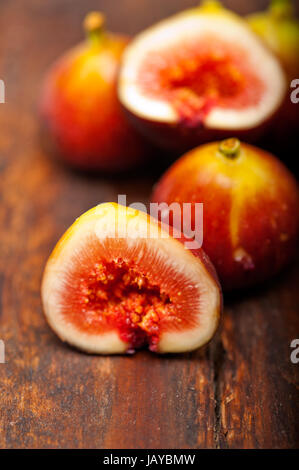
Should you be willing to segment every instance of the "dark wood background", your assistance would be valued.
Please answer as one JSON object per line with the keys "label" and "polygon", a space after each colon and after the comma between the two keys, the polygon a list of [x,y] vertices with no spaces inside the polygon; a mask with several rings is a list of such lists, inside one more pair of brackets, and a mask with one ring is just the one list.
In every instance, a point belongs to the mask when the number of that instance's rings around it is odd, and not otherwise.
{"label": "dark wood background", "polygon": [[[48,65],[62,52],[82,38],[81,21],[88,9],[101,8],[106,12],[110,29],[134,34],[155,21],[179,10],[197,3],[193,0],[48,0],[0,0],[0,76],[6,83],[6,103],[0,105],[0,288],[1,295],[0,336],[6,344],[6,364],[0,364],[0,448],[194,448],[293,448],[298,446],[299,424],[298,402],[299,366],[290,362],[290,341],[299,336],[298,312],[299,290],[299,271],[294,266],[270,283],[258,289],[226,298],[222,331],[206,349],[189,354],[161,357],[142,351],[133,357],[98,357],[84,355],[61,343],[49,329],[43,316],[40,297],[40,281],[45,262],[56,241],[78,215],[100,202],[116,200],[118,194],[128,194],[128,201],[146,201],[159,174],[158,170],[147,176],[141,174],[115,178],[89,177],[71,172],[48,159],[40,147],[36,109],[41,80]],[[243,14],[266,5],[266,1],[231,1],[224,2]]]}

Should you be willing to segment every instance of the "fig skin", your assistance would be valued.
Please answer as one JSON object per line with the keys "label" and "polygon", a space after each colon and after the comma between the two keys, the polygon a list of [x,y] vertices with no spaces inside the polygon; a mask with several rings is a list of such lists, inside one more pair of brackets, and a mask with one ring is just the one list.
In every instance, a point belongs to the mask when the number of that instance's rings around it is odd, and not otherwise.
{"label": "fig skin", "polygon": [[[272,0],[267,10],[249,15],[247,19],[249,24],[252,29],[263,41],[272,52],[276,55],[285,71],[289,87],[293,79],[299,78],[299,22],[296,18],[294,12],[292,0]],[[294,140],[295,146],[295,136],[299,121],[299,105],[291,102],[290,95],[292,90],[290,87],[280,112],[277,115],[273,127],[273,133],[268,136],[269,146],[272,150],[276,147],[280,148],[284,146],[287,141]]]}
{"label": "fig skin", "polygon": [[85,170],[98,170],[106,172],[116,172],[140,166],[149,155],[149,147],[127,121],[118,100],[116,83],[119,67],[123,52],[129,41],[127,37],[106,32],[103,25],[104,19],[100,13],[92,12],[85,18],[85,27],[87,31],[87,39],[66,53],[54,63],[46,75],[42,89],[40,101],[40,112],[42,124],[42,135],[45,146],[52,154],[73,167]]}
{"label": "fig skin", "polygon": [[[283,80],[282,95],[280,102],[273,111],[265,119],[253,126],[249,125],[239,129],[226,129],[219,126],[210,127],[205,124],[205,120],[199,125],[190,125],[179,119],[175,122],[169,122],[161,120],[150,119],[134,111],[127,105],[122,88],[127,78],[122,79],[122,74],[121,72],[118,87],[118,92],[123,108],[134,127],[150,142],[156,146],[165,150],[172,152],[177,155],[187,151],[199,145],[213,141],[229,138],[232,134],[240,140],[252,143],[256,143],[272,129],[280,115],[286,93],[286,83],[283,71],[281,70]],[[206,17],[209,21],[213,21],[213,17],[220,17],[250,30],[245,20],[233,12],[223,7],[220,2],[212,0],[206,0],[198,7],[184,11],[173,17],[184,19],[184,17],[201,15]],[[272,52],[265,48],[265,53],[273,56]],[[126,53],[122,62],[126,63]]]}
{"label": "fig skin", "polygon": [[293,79],[299,77],[299,22],[295,17],[293,9],[293,5],[291,0],[272,0],[267,10],[265,11],[252,14],[247,17],[248,22],[253,31],[258,35],[279,59],[286,72],[289,83]]}
{"label": "fig skin", "polygon": [[[185,127],[178,123],[173,125],[163,122],[157,122],[138,116],[138,117],[127,109],[123,107],[128,119],[140,134],[144,135],[144,137],[154,145],[168,152],[178,158],[181,154],[193,149],[199,145],[205,144],[211,142],[230,138],[232,133],[231,130],[218,129],[208,129],[203,126],[197,128]],[[234,132],[234,134],[239,140],[253,143],[257,142],[264,136],[268,134],[276,123],[279,123],[283,107],[281,107],[261,124],[253,129],[245,129]]]}
{"label": "fig skin", "polygon": [[[153,281],[159,279],[158,285],[165,287],[165,282],[178,303],[185,306],[184,314],[192,316],[188,327],[182,327],[171,318],[166,329],[164,323],[157,343],[152,351],[159,353],[166,353],[190,351],[202,346],[211,340],[218,327],[222,310],[222,292],[215,269],[208,257],[199,246],[189,250],[181,244],[186,242],[186,237],[175,229],[169,232],[169,227],[161,224],[145,213],[113,203],[103,203],[85,213],[75,221],[58,242],[47,262],[43,276],[41,292],[44,310],[47,320],[54,331],[62,340],[88,353],[105,354],[116,354],[132,352],[132,345],[126,342],[120,334],[117,325],[105,327],[101,331],[78,328],[68,316],[64,317],[65,304],[70,305],[71,311],[78,307],[78,298],[65,301],[68,283],[77,286],[72,273],[73,263],[79,261],[79,265],[89,266],[90,256],[95,256],[95,264],[104,260],[113,261],[118,260],[120,255],[125,263],[131,260],[141,266],[146,267],[146,276]],[[114,215],[116,215],[118,235],[109,235]],[[155,238],[147,237],[148,229],[156,227],[161,236]],[[184,296],[190,289],[200,296]],[[81,274],[75,269],[75,275],[81,282]],[[188,311],[186,304],[187,297],[192,304]],[[178,287],[178,278],[181,282],[178,293],[174,287]],[[136,227],[142,233],[136,237]],[[165,229],[170,235],[165,238]],[[186,321],[180,312],[181,321]],[[103,237],[103,227],[105,227],[105,234]],[[75,292],[83,295],[75,288]],[[173,271],[173,277],[168,275]]]}
{"label": "fig skin", "polygon": [[[203,248],[215,266],[224,290],[248,287],[266,280],[280,271],[293,257],[298,239],[299,219],[298,211],[299,199],[297,182],[287,168],[273,155],[258,148],[242,143],[237,153],[233,156],[228,156],[219,151],[219,141],[198,147],[177,160],[163,176],[155,188],[152,197],[153,202],[179,203],[194,202],[203,202]],[[235,138],[224,141],[224,148],[238,142]]]}

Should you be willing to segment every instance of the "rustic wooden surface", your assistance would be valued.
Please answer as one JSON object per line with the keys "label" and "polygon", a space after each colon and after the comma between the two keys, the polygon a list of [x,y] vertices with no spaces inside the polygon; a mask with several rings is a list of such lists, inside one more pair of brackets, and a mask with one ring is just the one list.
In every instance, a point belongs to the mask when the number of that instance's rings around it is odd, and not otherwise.
{"label": "rustic wooden surface", "polygon": [[[115,179],[81,176],[71,172],[51,161],[44,154],[39,143],[36,105],[42,76],[49,63],[59,54],[81,38],[81,19],[90,8],[102,8],[106,11],[111,29],[133,33],[183,7],[194,5],[194,0],[111,0],[107,1],[31,0],[25,2],[0,0],[0,77],[6,82],[6,104],[0,104],[0,289],[1,294],[0,335],[6,346],[6,364],[0,364],[0,448],[234,448],[238,447],[277,448],[293,448],[298,446],[298,374],[299,366],[290,363],[290,341],[299,334],[298,313],[298,270],[293,267],[262,288],[226,298],[223,330],[204,351],[162,358],[143,351],[132,357],[95,357],[82,354],[61,343],[49,329],[43,317],[40,296],[40,281],[45,262],[56,241],[78,215],[100,202],[114,200],[119,193],[128,195],[128,202],[147,200],[153,183],[159,174],[158,170],[150,176],[133,175]],[[261,1],[235,1],[225,2],[244,14],[266,4]]]}

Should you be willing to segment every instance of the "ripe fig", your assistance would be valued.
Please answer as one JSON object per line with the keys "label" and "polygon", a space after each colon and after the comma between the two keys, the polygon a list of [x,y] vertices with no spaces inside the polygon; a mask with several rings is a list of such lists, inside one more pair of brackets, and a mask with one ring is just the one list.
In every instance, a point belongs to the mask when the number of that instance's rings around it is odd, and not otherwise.
{"label": "ripe fig", "polygon": [[[266,11],[253,14],[248,17],[248,22],[254,32],[258,34],[269,48],[274,52],[281,63],[286,73],[288,81],[288,85],[290,88],[294,79],[299,79],[299,21],[295,18],[293,5],[291,0],[272,0],[269,7]],[[276,148],[284,150],[287,144],[296,146],[296,136],[299,123],[299,106],[297,102],[292,102],[291,95],[293,90],[291,86],[285,99],[283,106],[276,119],[271,133],[268,138],[270,148]]]}
{"label": "ripe fig", "polygon": [[185,11],[159,23],[140,34],[133,40],[124,53],[118,88],[120,100],[137,128],[158,145],[168,149],[179,150],[189,149],[204,142],[227,137],[233,134],[247,140],[254,140],[264,133],[282,104],[286,91],[286,81],[284,73],[277,59],[251,30],[245,20],[221,6],[218,2],[206,1],[202,6]]}
{"label": "ripe fig", "polygon": [[123,52],[128,43],[128,38],[107,32],[104,26],[104,16],[97,12],[91,12],[85,19],[84,25],[87,33],[87,40],[71,50],[57,60],[47,74],[43,87],[40,106],[43,124],[45,131],[47,146],[54,148],[54,152],[63,160],[69,164],[80,169],[91,170],[115,171],[126,170],[142,163],[148,153],[147,148],[143,140],[135,131],[127,121],[118,101],[116,82],[119,66]]}
{"label": "ripe fig", "polygon": [[[161,179],[154,190],[152,200],[157,203],[165,202],[169,205],[176,201],[178,208],[184,203],[203,203],[203,247],[215,266],[224,289],[228,290],[249,286],[268,279],[275,274],[293,258],[298,238],[299,216],[298,212],[299,200],[296,180],[285,166],[271,154],[251,145],[240,143],[237,139],[233,138],[224,141],[207,144],[192,150],[174,163]],[[191,228],[194,229],[195,218],[191,211],[191,221],[187,221]]]}
{"label": "ripe fig", "polygon": [[295,78],[299,78],[299,21],[295,18],[293,5],[291,0],[271,0],[269,8],[265,11],[256,13],[248,16],[248,22],[253,31],[258,34],[272,51],[276,54],[286,71],[289,82]]}
{"label": "ripe fig", "polygon": [[125,353],[146,346],[157,353],[180,352],[189,351],[200,347],[211,339],[218,325],[222,301],[220,288],[214,268],[201,248],[191,251],[185,248],[183,235],[175,232],[171,234],[153,218],[138,210],[107,202],[96,207],[81,216],[69,229],[58,243],[47,263],[42,281],[42,297],[45,314],[50,325],[61,339],[87,352],[102,354]]}

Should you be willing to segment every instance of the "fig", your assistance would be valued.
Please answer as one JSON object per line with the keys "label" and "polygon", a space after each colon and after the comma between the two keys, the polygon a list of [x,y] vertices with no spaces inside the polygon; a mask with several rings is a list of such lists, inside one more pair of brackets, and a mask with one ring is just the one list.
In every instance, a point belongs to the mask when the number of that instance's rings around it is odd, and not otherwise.
{"label": "fig", "polygon": [[293,79],[299,77],[299,22],[295,17],[293,5],[291,0],[271,0],[268,10],[252,14],[248,16],[248,22],[253,31],[263,39],[267,45],[278,57],[286,71],[289,82]]}
{"label": "fig", "polygon": [[[266,11],[253,14],[248,17],[249,24],[255,33],[259,35],[265,43],[276,55],[280,61],[286,73],[288,81],[288,86],[291,86],[293,80],[299,78],[299,21],[295,18],[293,5],[290,0],[272,0],[269,7]],[[284,148],[287,142],[291,147],[296,145],[295,137],[297,133],[299,118],[299,108],[297,103],[292,102],[289,95],[293,92],[291,87],[285,99],[282,109],[278,115],[273,127],[273,131],[268,137],[270,148]]]}
{"label": "fig", "polygon": [[116,83],[119,66],[123,52],[128,43],[128,38],[123,36],[110,33],[105,30],[103,14],[97,12],[91,12],[86,17],[84,23],[87,35],[87,40],[69,51],[54,63],[46,75],[41,95],[40,109],[42,120],[44,141],[49,148],[65,162],[79,169],[89,170],[116,171],[126,170],[142,164],[148,153],[146,144],[127,121],[122,110],[117,97],[117,87]]}
{"label": "fig", "polygon": [[[161,179],[154,190],[152,197],[153,202],[171,204],[176,201],[176,207],[180,207],[184,203],[203,203],[203,248],[213,263],[219,276],[223,289],[228,290],[247,287],[266,280],[281,270],[292,258],[295,252],[298,235],[299,219],[298,210],[299,204],[298,187],[295,179],[283,163],[271,154],[251,145],[242,143],[234,137],[220,142],[209,143],[192,150],[174,163]],[[183,221],[194,230],[194,212],[190,211],[190,221]],[[178,219],[174,217],[175,209],[169,215],[171,224],[175,224]]]}
{"label": "fig", "polygon": [[154,142],[162,147],[173,150],[186,150],[208,141],[228,137],[233,134],[240,138],[253,141],[263,134],[280,108],[286,92],[286,81],[284,73],[277,59],[251,30],[245,20],[221,6],[218,2],[206,1],[202,6],[185,11],[159,23],[140,34],[133,40],[124,53],[119,80],[118,91],[120,100],[137,129]]}
{"label": "fig", "polygon": [[50,325],[61,339],[80,349],[90,353],[107,354],[132,352],[141,347],[147,347],[156,353],[183,352],[198,348],[211,339],[218,325],[222,302],[221,291],[214,268],[202,249],[196,247],[191,251],[184,246],[184,236],[177,232],[170,233],[167,227],[160,224],[152,217],[138,210],[113,203],[103,203],[83,214],[69,229],[57,244],[46,265],[42,283],[42,299],[46,317]]}

